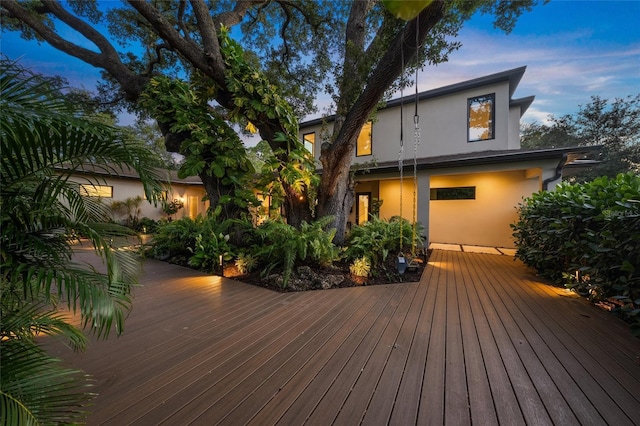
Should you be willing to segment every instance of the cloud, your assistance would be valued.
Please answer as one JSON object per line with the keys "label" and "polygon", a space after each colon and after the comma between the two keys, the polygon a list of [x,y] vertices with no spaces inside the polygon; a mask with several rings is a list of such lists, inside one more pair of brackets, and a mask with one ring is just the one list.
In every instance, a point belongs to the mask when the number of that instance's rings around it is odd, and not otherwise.
{"label": "cloud", "polygon": [[591,40],[592,30],[587,29],[528,36],[510,36],[474,29],[462,30],[459,39],[462,43],[462,48],[451,54],[449,62],[433,67],[427,67],[419,78],[419,90],[427,90],[526,65],[527,69],[514,97],[535,95],[536,99],[526,115],[527,119],[534,117],[544,120],[549,113],[558,116],[577,111],[579,105],[588,102],[593,94],[608,98],[623,97],[640,92],[640,43],[635,41],[631,43]]}

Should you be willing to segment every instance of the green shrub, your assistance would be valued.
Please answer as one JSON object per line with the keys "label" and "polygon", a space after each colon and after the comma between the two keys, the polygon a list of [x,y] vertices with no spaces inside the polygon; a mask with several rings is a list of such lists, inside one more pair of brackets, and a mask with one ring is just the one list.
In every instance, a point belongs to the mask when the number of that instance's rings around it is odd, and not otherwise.
{"label": "green shrub", "polygon": [[198,221],[202,220],[201,216],[195,221],[187,217],[182,219],[171,221],[161,221],[156,234],[153,240],[153,245],[151,253],[152,257],[163,260],[168,260],[183,265],[187,266],[187,261],[195,249],[196,243],[196,237],[199,233],[201,225]]}
{"label": "green shrub", "polygon": [[201,231],[195,238],[195,249],[193,249],[193,254],[188,261],[188,265],[209,272],[214,272],[222,267],[221,260],[226,261],[231,260],[233,256],[231,247],[228,242],[229,240],[229,235],[222,232],[218,232],[218,228],[223,228],[222,224],[217,224],[212,220],[204,222]]}
{"label": "green shrub", "polygon": [[543,191],[532,195],[519,206],[519,220],[512,226],[518,250],[516,256],[529,266],[536,268],[540,274],[556,282],[561,283],[594,301],[612,298],[620,301],[618,310],[623,311],[627,317],[637,317],[640,304],[640,177],[630,173],[618,175],[615,179],[599,178],[589,183],[577,185],[561,184],[552,192]]}
{"label": "green shrub", "polygon": [[141,232],[145,234],[153,234],[157,232],[158,228],[158,222],[152,219],[147,217],[143,217],[137,222],[135,230],[138,232]]}
{"label": "green shrub", "polygon": [[255,233],[258,238],[258,243],[253,246],[251,254],[257,258],[259,263],[263,268],[263,275],[267,275],[275,269],[281,269],[283,273],[283,287],[286,287],[294,267],[304,261],[327,265],[339,258],[339,249],[332,243],[335,235],[335,229],[326,229],[333,219],[328,216],[310,224],[304,222],[299,230],[279,220],[268,220],[256,229]]}
{"label": "green shrub", "polygon": [[234,222],[228,220],[220,222],[216,214],[212,213],[205,216],[199,216],[194,220],[187,217],[178,220],[161,222],[153,241],[152,255],[157,258],[211,272],[216,271],[219,264],[221,255],[225,261],[231,260],[235,249],[230,242],[229,231]]}
{"label": "green shrub", "polygon": [[[414,232],[412,225],[406,219],[398,217],[393,217],[389,221],[373,216],[369,221],[352,229],[348,238],[348,246],[345,254],[348,259],[353,260],[366,256],[370,259],[372,268],[376,268],[385,262],[390,253],[397,254],[403,251],[407,252],[411,251]],[[423,242],[422,234],[423,230],[422,225],[417,224],[415,232],[415,240],[416,246],[421,247]],[[402,249],[400,243],[402,235]]]}
{"label": "green shrub", "polygon": [[257,263],[257,259],[253,256],[249,254],[240,253],[235,261],[235,265],[241,274],[246,274],[252,271],[256,267]]}

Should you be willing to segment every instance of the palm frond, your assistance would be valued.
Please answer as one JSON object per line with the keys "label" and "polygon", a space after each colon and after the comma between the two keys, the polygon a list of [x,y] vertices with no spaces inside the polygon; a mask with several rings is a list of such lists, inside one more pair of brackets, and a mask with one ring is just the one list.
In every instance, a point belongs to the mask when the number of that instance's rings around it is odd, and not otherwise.
{"label": "palm frond", "polygon": [[62,367],[59,359],[49,356],[32,342],[22,339],[9,339],[0,342],[0,348],[2,355],[0,359],[0,405],[5,424],[29,424],[37,419],[33,424],[55,424],[80,422],[87,414],[86,410],[93,396],[89,391],[90,387],[87,376],[83,372]]}
{"label": "palm frond", "polygon": [[[131,289],[137,282],[138,260],[131,252],[111,247],[111,238],[131,235],[131,230],[110,222],[108,209],[97,200],[84,196],[72,176],[85,168],[100,169],[114,176],[127,169],[135,169],[143,183],[147,199],[154,203],[158,202],[163,189],[156,171],[154,154],[141,143],[129,140],[124,131],[77,112],[77,108],[66,103],[56,87],[45,78],[28,72],[14,62],[0,60],[0,209],[0,312],[2,319],[0,326],[0,421],[4,424],[49,424],[74,423],[82,420],[89,398],[83,373],[63,368],[36,345],[34,335],[49,334],[68,338],[72,348],[83,348],[87,338],[56,311],[58,304],[63,304],[81,315],[84,324],[99,337],[107,337],[112,329],[121,334],[131,302]],[[73,262],[73,237],[76,233],[87,238],[104,263],[98,267]],[[87,182],[98,184],[98,179],[89,177]]]}

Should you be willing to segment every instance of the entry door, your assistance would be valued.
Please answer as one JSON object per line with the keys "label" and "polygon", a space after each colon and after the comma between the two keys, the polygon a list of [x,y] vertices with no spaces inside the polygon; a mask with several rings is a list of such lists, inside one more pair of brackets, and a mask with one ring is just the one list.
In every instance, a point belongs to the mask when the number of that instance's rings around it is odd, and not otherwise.
{"label": "entry door", "polygon": [[367,222],[369,218],[370,211],[371,193],[357,193],[356,216],[356,223],[361,224]]}

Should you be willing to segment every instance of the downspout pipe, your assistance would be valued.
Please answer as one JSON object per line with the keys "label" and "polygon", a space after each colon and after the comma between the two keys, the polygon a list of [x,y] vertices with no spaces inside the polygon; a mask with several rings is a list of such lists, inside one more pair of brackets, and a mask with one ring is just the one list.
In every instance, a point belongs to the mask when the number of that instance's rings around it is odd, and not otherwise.
{"label": "downspout pipe", "polygon": [[561,161],[557,164],[555,175],[551,177],[544,180],[543,182],[542,189],[544,190],[548,190],[548,187],[550,183],[562,177],[562,170],[564,166],[566,163],[568,155],[567,153],[563,153],[561,159]]}

